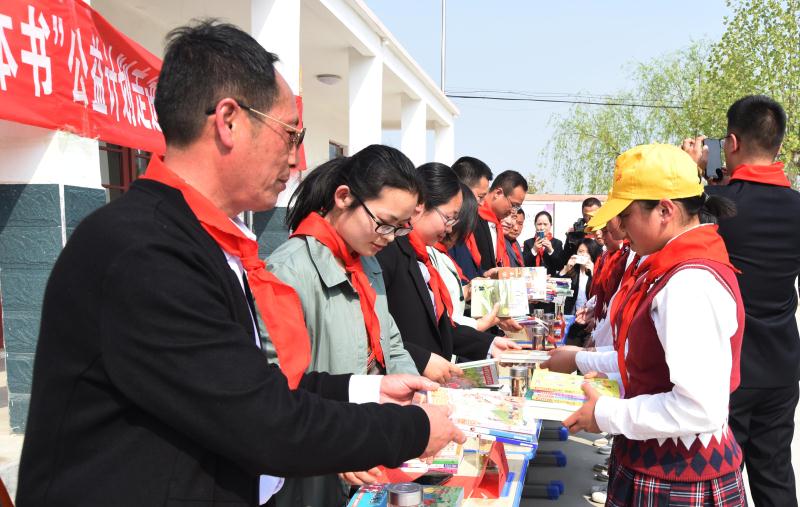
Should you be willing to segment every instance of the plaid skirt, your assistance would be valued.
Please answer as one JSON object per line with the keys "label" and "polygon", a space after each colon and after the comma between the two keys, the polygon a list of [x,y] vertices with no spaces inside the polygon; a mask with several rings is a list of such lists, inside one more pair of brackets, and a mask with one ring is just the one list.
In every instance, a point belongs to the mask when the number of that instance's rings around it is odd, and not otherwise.
{"label": "plaid skirt", "polygon": [[617,463],[612,452],[609,464],[609,477],[606,507],[747,507],[746,495],[740,469],[715,479],[699,482],[677,482],[667,481],[631,470]]}

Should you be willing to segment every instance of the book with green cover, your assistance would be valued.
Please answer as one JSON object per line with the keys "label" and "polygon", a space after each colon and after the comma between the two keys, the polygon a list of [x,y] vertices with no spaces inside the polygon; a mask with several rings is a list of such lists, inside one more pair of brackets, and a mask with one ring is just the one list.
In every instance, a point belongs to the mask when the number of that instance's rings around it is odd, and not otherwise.
{"label": "book with green cover", "polygon": [[476,279],[471,282],[471,317],[478,318],[490,313],[496,303],[500,304],[498,317],[514,317],[528,314],[528,299],[526,281],[522,278],[509,278],[497,280],[491,279]]}

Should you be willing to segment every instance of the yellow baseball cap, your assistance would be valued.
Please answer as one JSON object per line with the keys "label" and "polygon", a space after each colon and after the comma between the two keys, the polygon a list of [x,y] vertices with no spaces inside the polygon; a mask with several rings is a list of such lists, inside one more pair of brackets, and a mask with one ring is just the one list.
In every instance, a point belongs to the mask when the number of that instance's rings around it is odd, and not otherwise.
{"label": "yellow baseball cap", "polygon": [[650,144],[637,146],[621,154],[616,160],[613,184],[607,201],[596,212],[587,225],[596,231],[628,207],[635,200],[679,199],[701,195],[704,190],[697,165],[692,158],[679,147],[665,144]]}

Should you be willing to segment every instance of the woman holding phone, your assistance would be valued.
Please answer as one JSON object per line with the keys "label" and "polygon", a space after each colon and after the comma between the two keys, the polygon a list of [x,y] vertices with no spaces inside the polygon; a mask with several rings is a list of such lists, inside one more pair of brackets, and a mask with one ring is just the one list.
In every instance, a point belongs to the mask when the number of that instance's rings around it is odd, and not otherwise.
{"label": "woman holding phone", "polygon": [[539,266],[543,266],[547,268],[548,275],[555,276],[564,264],[562,259],[563,251],[563,245],[561,241],[553,237],[552,232],[552,218],[549,212],[543,210],[536,214],[534,222],[535,223],[536,233],[534,237],[527,240],[523,243],[523,251],[522,253],[525,266],[530,267]]}
{"label": "woman holding phone", "polygon": [[562,277],[569,277],[572,281],[572,287],[573,295],[565,299],[564,315],[573,315],[577,309],[582,308],[586,303],[591,289],[592,279],[594,275],[593,270],[595,261],[599,258],[602,253],[602,249],[596,241],[592,239],[586,238],[579,243],[576,254],[570,257],[566,264],[558,274]]}

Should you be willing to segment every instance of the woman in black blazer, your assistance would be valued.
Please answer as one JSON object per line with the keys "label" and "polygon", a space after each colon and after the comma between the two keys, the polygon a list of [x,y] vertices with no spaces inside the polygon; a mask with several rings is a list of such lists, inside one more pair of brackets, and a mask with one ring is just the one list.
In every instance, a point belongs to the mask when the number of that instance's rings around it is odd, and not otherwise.
{"label": "woman in black blazer", "polygon": [[527,240],[523,244],[523,254],[524,265],[528,267],[543,266],[547,268],[548,275],[555,277],[564,265],[563,254],[563,245],[561,241],[552,237],[552,216],[546,211],[540,211],[535,217],[536,236]]}
{"label": "woman in black blazer", "polygon": [[412,220],[413,231],[409,236],[398,238],[377,254],[384,276],[389,309],[400,330],[404,343],[421,374],[433,380],[444,381],[460,370],[449,362],[453,354],[474,360],[485,359],[490,354],[495,355],[508,348],[519,348],[512,340],[493,336],[470,327],[456,324],[451,320],[449,295],[437,271],[432,267],[426,248],[442,241],[458,221],[462,198],[458,177],[447,165],[431,163],[418,167],[417,175],[424,198],[424,205]]}
{"label": "woman in black blazer", "polygon": [[574,315],[577,306],[583,306],[589,296],[592,281],[594,264],[602,253],[602,248],[594,239],[586,238],[579,243],[577,251],[575,255],[571,256],[559,274],[559,276],[571,278],[573,295],[565,299],[564,315]]}

